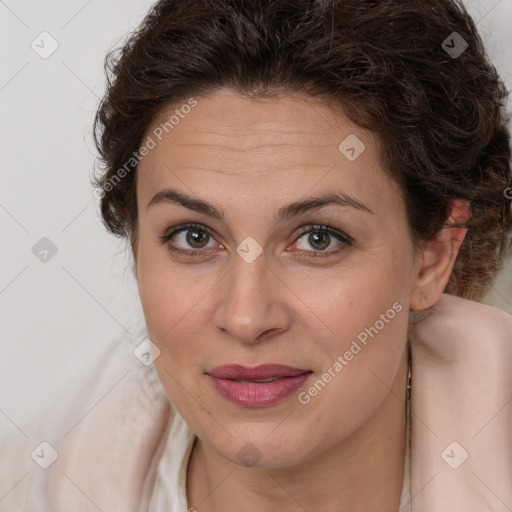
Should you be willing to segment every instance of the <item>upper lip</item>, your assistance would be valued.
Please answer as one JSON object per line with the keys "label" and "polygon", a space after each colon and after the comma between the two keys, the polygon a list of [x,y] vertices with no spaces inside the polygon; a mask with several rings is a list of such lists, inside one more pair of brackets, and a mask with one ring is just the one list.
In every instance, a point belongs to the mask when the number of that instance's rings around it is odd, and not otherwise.
{"label": "upper lip", "polygon": [[237,364],[219,366],[207,372],[208,375],[218,378],[241,380],[256,380],[270,378],[295,377],[309,372],[312,370],[294,368],[289,366],[277,364],[265,364],[254,367],[247,367]]}

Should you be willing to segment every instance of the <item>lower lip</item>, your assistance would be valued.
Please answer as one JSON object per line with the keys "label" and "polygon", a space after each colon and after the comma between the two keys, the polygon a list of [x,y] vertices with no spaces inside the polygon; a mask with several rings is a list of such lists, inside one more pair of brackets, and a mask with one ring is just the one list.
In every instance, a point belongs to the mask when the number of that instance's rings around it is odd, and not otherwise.
{"label": "lower lip", "polygon": [[311,372],[294,377],[288,377],[280,378],[272,382],[260,383],[237,382],[236,380],[217,378],[210,375],[210,379],[217,391],[225,398],[235,404],[246,407],[265,407],[276,403],[297,391],[310,376]]}

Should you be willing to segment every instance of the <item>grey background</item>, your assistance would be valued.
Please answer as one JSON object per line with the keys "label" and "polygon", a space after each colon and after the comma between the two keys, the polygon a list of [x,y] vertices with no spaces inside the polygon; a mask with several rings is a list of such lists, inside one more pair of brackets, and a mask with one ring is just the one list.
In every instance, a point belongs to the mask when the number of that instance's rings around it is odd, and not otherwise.
{"label": "grey background", "polygon": [[[132,337],[143,320],[135,282],[130,271],[130,261],[122,243],[106,232],[101,223],[89,179],[96,155],[91,136],[93,116],[104,87],[103,61],[106,52],[141,22],[153,0],[79,0],[36,2],[0,1],[0,120],[1,181],[0,194],[0,227],[1,231],[0,300],[1,347],[0,366],[0,437],[9,434],[38,414],[97,362],[105,346],[120,332]],[[512,0],[468,0],[466,4],[475,18],[493,61],[511,88],[512,84]],[[510,266],[497,281],[487,302],[512,313],[512,280]],[[45,60],[30,46],[44,30],[59,44],[57,50]],[[58,251],[43,264],[31,250],[44,237],[49,238]],[[44,49],[49,50],[51,41],[46,39]]]}

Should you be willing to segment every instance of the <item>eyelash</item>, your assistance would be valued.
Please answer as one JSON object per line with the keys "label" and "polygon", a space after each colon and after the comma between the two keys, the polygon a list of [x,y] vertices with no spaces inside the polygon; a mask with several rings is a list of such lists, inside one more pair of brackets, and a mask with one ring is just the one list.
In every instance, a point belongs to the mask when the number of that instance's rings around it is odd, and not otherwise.
{"label": "eyelash", "polygon": [[[306,253],[308,258],[325,257],[336,255],[347,247],[351,245],[351,238],[328,225],[309,225],[304,227],[292,243],[296,243],[304,234],[311,232],[326,232],[339,240],[342,244],[338,249],[327,252],[321,251],[303,251],[299,250],[299,253]],[[160,243],[166,244],[171,238],[180,233],[194,228],[203,231],[213,238],[211,234],[205,227],[200,224],[194,223],[186,223],[172,227],[173,231],[159,237]],[[198,257],[203,255],[209,249],[187,250],[181,249],[168,245],[168,249],[185,256]]]}

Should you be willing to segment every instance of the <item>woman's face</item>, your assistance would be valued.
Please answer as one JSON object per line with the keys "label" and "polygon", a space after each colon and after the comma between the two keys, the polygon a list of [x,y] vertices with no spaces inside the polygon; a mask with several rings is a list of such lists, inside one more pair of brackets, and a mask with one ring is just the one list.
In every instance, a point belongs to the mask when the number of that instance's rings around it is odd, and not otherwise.
{"label": "woman's face", "polygon": [[[156,144],[142,160],[137,171],[138,240],[136,264],[138,285],[150,339],[161,352],[154,365],[172,402],[206,447],[236,464],[285,467],[305,461],[348,439],[382,414],[406,360],[409,298],[419,267],[408,232],[403,200],[381,165],[375,138],[316,100],[293,95],[255,101],[224,90],[190,101],[191,108],[173,107],[146,132]],[[196,224],[173,234],[182,224]],[[240,365],[245,368],[219,368],[227,365]],[[253,382],[266,378],[278,378],[270,382]],[[175,116],[165,129],[159,126]],[[269,364],[283,367],[253,368]]]}

